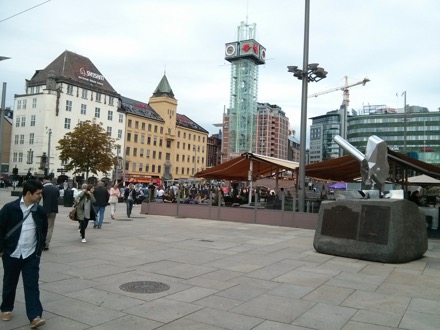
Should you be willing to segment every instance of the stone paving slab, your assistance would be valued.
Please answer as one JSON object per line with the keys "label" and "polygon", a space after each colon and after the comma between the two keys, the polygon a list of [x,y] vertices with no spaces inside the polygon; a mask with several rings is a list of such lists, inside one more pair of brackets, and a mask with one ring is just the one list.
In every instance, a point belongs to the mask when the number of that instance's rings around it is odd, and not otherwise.
{"label": "stone paving slab", "polygon": [[[78,233],[78,223],[68,220],[67,215],[71,208],[60,206],[49,251],[43,252],[40,275],[40,292],[47,322],[41,329],[49,330],[70,329],[92,330],[147,329],[176,330],[222,330],[226,329],[281,330],[329,329],[342,330],[439,329],[440,319],[440,240],[430,239],[427,251],[422,259],[402,264],[386,264],[320,254],[313,249],[314,230],[163,216],[140,215],[140,206],[134,206],[133,217],[129,219],[124,215],[126,205],[118,204],[115,220],[110,220],[109,209],[105,214],[106,218],[102,229],[93,229],[90,223],[86,233],[87,243],[81,243]],[[0,323],[0,330],[29,329],[24,306],[23,285],[19,281],[13,320]],[[139,281],[158,282],[169,286],[168,290],[154,293],[128,292],[121,289],[121,285]],[[9,191],[0,188],[0,207],[6,202],[14,200]],[[4,272],[0,266],[0,277]]]}

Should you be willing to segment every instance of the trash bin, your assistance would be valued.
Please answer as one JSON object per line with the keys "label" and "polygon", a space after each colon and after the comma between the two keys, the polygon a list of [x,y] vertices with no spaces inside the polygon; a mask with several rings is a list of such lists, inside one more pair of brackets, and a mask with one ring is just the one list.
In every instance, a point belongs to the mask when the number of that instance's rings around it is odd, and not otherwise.
{"label": "trash bin", "polygon": [[74,191],[70,189],[64,191],[64,206],[67,207],[72,207],[74,203]]}

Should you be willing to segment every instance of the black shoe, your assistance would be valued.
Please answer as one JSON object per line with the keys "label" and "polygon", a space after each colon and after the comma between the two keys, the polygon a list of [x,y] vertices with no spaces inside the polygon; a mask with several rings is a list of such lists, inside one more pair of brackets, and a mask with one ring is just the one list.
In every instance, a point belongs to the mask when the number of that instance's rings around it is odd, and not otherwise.
{"label": "black shoe", "polygon": [[49,249],[48,245],[47,247],[46,245],[43,249],[44,251],[48,251]]}
{"label": "black shoe", "polygon": [[101,225],[98,225],[97,228],[100,229],[101,229]]}
{"label": "black shoe", "polygon": [[94,225],[93,228],[94,229],[98,228],[98,225]]}
{"label": "black shoe", "polygon": [[128,218],[130,218],[130,215],[128,215]]}

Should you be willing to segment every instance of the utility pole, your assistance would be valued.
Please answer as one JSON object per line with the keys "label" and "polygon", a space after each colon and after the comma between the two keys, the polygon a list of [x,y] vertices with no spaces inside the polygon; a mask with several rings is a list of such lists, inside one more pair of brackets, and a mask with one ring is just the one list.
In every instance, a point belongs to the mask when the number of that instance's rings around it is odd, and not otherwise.
{"label": "utility pole", "polygon": [[[3,82],[2,97],[1,101],[0,116],[0,139],[3,140],[3,120],[5,107],[6,89],[7,85],[6,82]],[[0,171],[2,170],[3,158],[3,143],[0,143]]]}
{"label": "utility pole", "polygon": [[50,128],[48,131],[48,137],[49,135],[48,141],[48,145],[47,160],[46,171],[47,171],[46,175],[49,175],[50,169],[50,157],[51,143],[51,139],[52,131]]}

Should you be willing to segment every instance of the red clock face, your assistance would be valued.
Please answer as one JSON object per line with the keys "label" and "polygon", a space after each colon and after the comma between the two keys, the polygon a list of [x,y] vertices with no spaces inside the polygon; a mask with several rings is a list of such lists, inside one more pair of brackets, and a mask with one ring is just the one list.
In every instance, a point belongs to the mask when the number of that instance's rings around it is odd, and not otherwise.
{"label": "red clock face", "polygon": [[255,54],[258,54],[258,45],[254,44],[253,46],[253,50]]}

